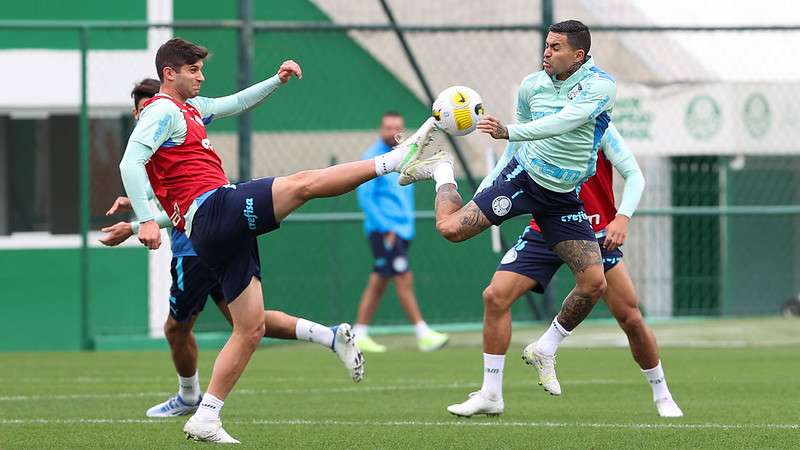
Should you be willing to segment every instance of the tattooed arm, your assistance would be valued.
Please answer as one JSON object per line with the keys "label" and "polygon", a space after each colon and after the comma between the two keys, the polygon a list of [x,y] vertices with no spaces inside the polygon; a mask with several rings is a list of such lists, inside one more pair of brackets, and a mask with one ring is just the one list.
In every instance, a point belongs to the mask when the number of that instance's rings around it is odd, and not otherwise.
{"label": "tattooed arm", "polygon": [[599,247],[596,241],[569,240],[560,242],[553,247],[553,251],[569,266],[576,278],[576,286],[567,296],[557,317],[558,322],[568,331],[572,330],[588,316],[597,300],[602,293],[605,283],[603,272],[602,259]]}
{"label": "tattooed arm", "polygon": [[492,225],[475,203],[471,201],[462,207],[463,201],[455,186],[451,184],[444,184],[436,193],[435,207],[436,225],[437,231],[449,241],[458,242],[471,238]]}

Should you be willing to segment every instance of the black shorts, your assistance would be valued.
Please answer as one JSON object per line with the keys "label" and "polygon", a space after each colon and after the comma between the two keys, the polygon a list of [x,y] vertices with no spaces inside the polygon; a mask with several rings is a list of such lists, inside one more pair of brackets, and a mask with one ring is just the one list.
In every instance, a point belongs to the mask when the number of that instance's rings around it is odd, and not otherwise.
{"label": "black shorts", "polygon": [[172,284],[170,291],[170,310],[169,315],[177,322],[184,323],[189,321],[203,310],[209,294],[217,304],[225,299],[221,287],[215,274],[196,256],[178,256],[172,258],[171,265]]}
{"label": "black shorts", "polygon": [[197,254],[216,276],[221,285],[224,296],[230,302],[236,299],[250,283],[253,277],[261,279],[260,261],[257,243],[257,236],[278,229],[279,225],[275,219],[272,197],[273,176],[219,188],[206,198],[193,217],[190,240]]}
{"label": "black shorts", "polygon": [[548,190],[538,185],[527,173],[515,157],[507,165],[491,186],[478,193],[473,200],[492,224],[499,225],[506,220],[524,214],[532,214],[541,229],[549,249],[563,240],[596,240],[588,218],[584,211],[582,202],[575,191],[560,193]]}
{"label": "black shorts", "polygon": [[[556,273],[563,263],[559,256],[551,250],[541,233],[527,227],[516,244],[506,252],[495,271],[510,271],[533,279],[538,282],[532,291],[543,293]],[[614,250],[609,250],[603,247],[605,237],[597,239],[600,246],[605,272],[617,265],[622,259],[623,255],[622,251],[618,248]]]}
{"label": "black shorts", "polygon": [[389,246],[388,242],[384,242],[383,234],[378,232],[371,232],[368,237],[370,245],[374,258],[373,271],[383,277],[391,277],[408,272],[409,268],[408,258],[407,253],[411,242],[396,236],[393,246]]}

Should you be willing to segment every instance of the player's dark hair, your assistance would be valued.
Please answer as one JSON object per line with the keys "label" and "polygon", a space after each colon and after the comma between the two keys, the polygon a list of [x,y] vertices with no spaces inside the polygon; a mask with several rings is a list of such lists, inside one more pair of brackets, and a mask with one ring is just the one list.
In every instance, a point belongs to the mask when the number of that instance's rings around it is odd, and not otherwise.
{"label": "player's dark hair", "polygon": [[576,50],[581,49],[588,55],[591,45],[591,38],[589,30],[587,26],[581,22],[576,20],[567,20],[550,25],[549,31],[554,33],[566,35],[569,45]]}
{"label": "player's dark hair", "polygon": [[160,80],[163,81],[163,68],[170,67],[176,71],[180,71],[180,66],[193,64],[200,60],[205,59],[208,55],[208,51],[205,47],[199,46],[189,41],[184,40],[180,38],[173,38],[165,43],[158,49],[155,60],[156,68]]}
{"label": "player's dark hair", "polygon": [[136,84],[131,93],[134,103],[134,108],[136,108],[141,100],[145,98],[151,98],[160,91],[160,81],[151,78],[147,78]]}
{"label": "player's dark hair", "polygon": [[398,117],[402,118],[403,116],[397,111],[392,110],[388,110],[383,113],[381,117],[381,123],[382,123],[384,118],[389,117]]}

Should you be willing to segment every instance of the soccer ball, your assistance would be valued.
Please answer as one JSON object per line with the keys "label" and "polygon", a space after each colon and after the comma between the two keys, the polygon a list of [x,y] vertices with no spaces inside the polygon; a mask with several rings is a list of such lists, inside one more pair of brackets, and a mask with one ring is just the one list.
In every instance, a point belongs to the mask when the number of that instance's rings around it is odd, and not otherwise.
{"label": "soccer ball", "polygon": [[438,128],[454,136],[463,136],[474,131],[480,116],[484,113],[482,100],[479,94],[472,89],[464,86],[451,86],[442,91],[437,97],[432,106],[432,115]]}

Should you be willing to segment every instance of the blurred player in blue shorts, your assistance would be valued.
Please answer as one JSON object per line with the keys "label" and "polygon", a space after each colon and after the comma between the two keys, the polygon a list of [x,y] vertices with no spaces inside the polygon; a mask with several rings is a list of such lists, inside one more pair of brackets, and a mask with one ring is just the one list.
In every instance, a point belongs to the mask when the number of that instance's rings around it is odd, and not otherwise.
{"label": "blurred player in blue shorts", "polygon": [[[398,186],[397,180],[400,174],[393,173],[367,182],[357,188],[358,202],[365,214],[364,227],[374,259],[373,268],[361,298],[356,322],[353,329],[358,347],[364,352],[386,352],[386,347],[374,341],[369,335],[368,329],[383,294],[390,281],[394,280],[398,299],[410,322],[414,325],[418,346],[421,351],[434,351],[445,346],[449,339],[448,335],[432,330],[422,318],[413,286],[413,277],[408,258],[408,249],[415,232],[414,201],[414,186]],[[370,159],[389,152],[396,143],[396,138],[404,132],[404,120],[398,112],[387,112],[382,115],[379,131],[380,137],[363,155],[362,159]]]}

